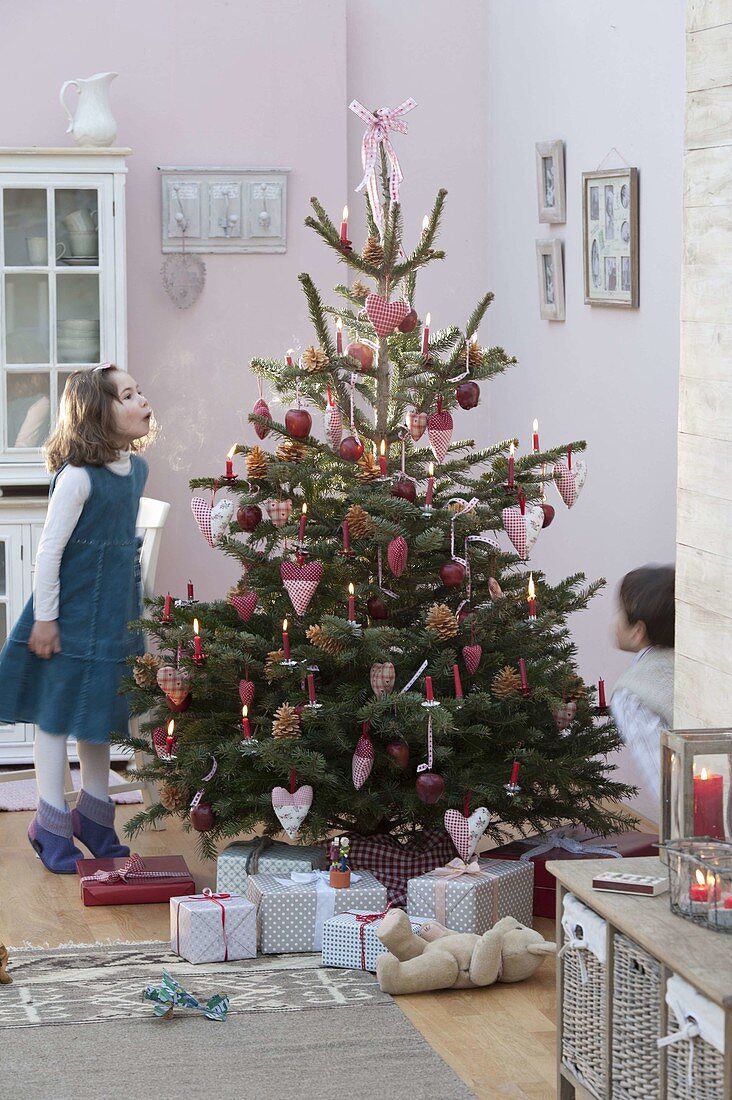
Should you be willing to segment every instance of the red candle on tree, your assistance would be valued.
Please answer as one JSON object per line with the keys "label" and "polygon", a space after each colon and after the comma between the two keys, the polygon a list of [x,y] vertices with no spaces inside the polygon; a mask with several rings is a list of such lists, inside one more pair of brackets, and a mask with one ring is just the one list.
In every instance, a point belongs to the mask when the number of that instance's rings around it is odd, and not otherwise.
{"label": "red candle on tree", "polygon": [[165,597],[162,620],[165,624],[171,621],[172,598],[169,592]]}
{"label": "red candle on tree", "polygon": [[431,507],[433,501],[434,481],[434,463],[430,461],[429,468],[429,475],[427,481],[427,488],[425,502],[426,507]]}
{"label": "red candle on tree", "polygon": [[167,728],[166,743],[166,752],[170,755],[172,755],[174,743],[174,732],[175,722],[172,718],[168,724]]}
{"label": "red candle on tree", "polygon": [[250,722],[248,716],[248,705],[242,705],[242,731],[244,739],[248,739],[252,737]]}
{"label": "red candle on tree", "polygon": [[379,463],[381,476],[386,478],[387,472],[386,444],[384,439],[382,439],[380,445]]}
{"label": "red candle on tree", "polygon": [[336,355],[343,355],[342,328],[342,321],[339,317],[336,322]]}
{"label": "red candle on tree", "polygon": [[342,528],[343,552],[349,552],[351,548],[350,541],[350,530],[348,521],[343,521]]}
{"label": "red candle on tree", "polygon": [[340,238],[342,245],[348,242],[348,206],[345,204],[342,214],[342,220],[340,230]]}
{"label": "red candle on tree", "polygon": [[693,777],[694,801],[694,836],[707,836],[717,839],[725,839],[723,775],[708,772],[706,768],[702,768],[700,775]]}
{"label": "red candle on tree", "polygon": [[425,319],[425,324],[423,329],[422,338],[421,353],[424,355],[428,354],[429,335],[430,331],[431,314],[428,312]]}
{"label": "red candle on tree", "polygon": [[429,674],[425,678],[425,689],[427,701],[430,702],[434,701],[433,687],[432,678]]}
{"label": "red candle on tree", "polygon": [[605,683],[603,678],[598,679],[598,705],[600,709],[606,709],[607,705],[605,691]]}
{"label": "red candle on tree", "polygon": [[187,596],[188,600],[194,600],[194,587],[192,582],[189,578],[187,585]]}
{"label": "red candle on tree", "polygon": [[460,673],[458,664],[453,664],[453,672],[455,693],[455,697],[459,699],[463,698],[463,689],[462,687]]}
{"label": "red candle on tree", "polygon": [[225,470],[225,479],[234,480],[233,457],[236,449],[236,445],[234,445],[227,454]]}
{"label": "red candle on tree", "polygon": [[194,660],[201,661],[203,658],[202,644],[199,630],[199,622],[197,618],[193,620],[194,642]]}
{"label": "red candle on tree", "polygon": [[509,785],[513,787],[517,786],[520,767],[519,761],[515,760],[513,762]]}
{"label": "red candle on tree", "polygon": [[307,503],[303,503],[302,507],[302,511],[299,523],[298,537],[298,541],[302,542],[304,538],[305,528],[307,516]]}
{"label": "red candle on tree", "polygon": [[535,620],[536,618],[536,607],[535,588],[533,580],[533,573],[531,573],[528,585],[527,596],[529,608],[529,615],[530,619]]}
{"label": "red candle on tree", "polygon": [[514,453],[515,449],[513,441],[511,442],[509,452],[507,485],[509,488],[513,488],[515,483],[515,462]]}
{"label": "red candle on tree", "polygon": [[522,694],[528,694],[529,688],[525,660],[521,657],[519,660],[519,669]]}
{"label": "red candle on tree", "polygon": [[292,356],[293,352],[293,349],[288,349],[286,353],[285,360],[287,366],[292,368],[293,364]]}
{"label": "red candle on tree", "polygon": [[538,419],[534,419],[533,423],[532,436],[532,448],[534,452],[538,452],[540,449],[539,443],[538,424]]}
{"label": "red candle on tree", "polygon": [[282,648],[285,654],[285,660],[289,662],[290,656],[290,636],[287,632],[287,619],[282,619]]}
{"label": "red candle on tree", "polygon": [[355,602],[355,592],[353,583],[349,583],[348,588],[349,595],[348,600],[348,619],[351,623],[356,621]]}
{"label": "red candle on tree", "polygon": [[312,704],[316,703],[316,693],[313,673],[308,673],[307,679],[307,683],[309,703]]}
{"label": "red candle on tree", "polygon": [[567,461],[568,469],[571,470],[572,468],[572,448],[570,444],[567,449]]}

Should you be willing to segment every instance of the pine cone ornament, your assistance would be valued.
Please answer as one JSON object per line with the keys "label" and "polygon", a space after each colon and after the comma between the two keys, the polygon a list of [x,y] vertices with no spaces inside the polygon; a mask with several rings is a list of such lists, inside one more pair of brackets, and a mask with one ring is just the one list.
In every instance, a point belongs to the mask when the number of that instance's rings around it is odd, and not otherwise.
{"label": "pine cone ornament", "polygon": [[520,676],[517,670],[510,666],[506,666],[495,675],[492,682],[492,692],[495,697],[501,699],[508,699],[521,693],[521,681]]}
{"label": "pine cone ornament", "polygon": [[378,237],[369,237],[362,251],[362,257],[366,262],[375,266],[381,266],[384,261],[384,251],[382,246]]}
{"label": "pine cone ornament", "polygon": [[163,806],[170,811],[176,813],[182,812],[187,809],[190,802],[190,798],[187,790],[168,781],[162,781],[159,786],[159,799]]}
{"label": "pine cone ornament", "polygon": [[357,479],[363,482],[369,482],[377,480],[381,477],[381,473],[379,464],[377,460],[371,452],[366,452],[358,462],[358,468]]}
{"label": "pine cone ornament", "polygon": [[469,357],[468,358],[467,345],[463,345],[458,354],[458,363],[464,370],[467,362],[471,368],[482,365],[483,357],[483,350],[479,347],[471,344],[470,347]]}
{"label": "pine cone ornament", "polygon": [[264,674],[269,683],[273,681],[278,667],[284,659],[284,650],[270,651],[265,659]]}
{"label": "pine cone ornament", "polygon": [[346,514],[345,518],[349,525],[349,531],[351,536],[356,539],[363,539],[369,537],[373,529],[371,516],[360,506],[356,504],[350,506]]}
{"label": "pine cone ornament", "polygon": [[276,448],[276,457],[281,460],[298,463],[303,461],[307,454],[307,449],[306,445],[289,440],[285,440]]}
{"label": "pine cone ornament", "polygon": [[584,698],[586,689],[584,684],[580,676],[576,674],[570,674],[565,679],[562,686],[562,697],[565,702],[576,702]]}
{"label": "pine cone ornament", "polygon": [[267,453],[257,446],[253,446],[248,453],[246,460],[247,476],[250,480],[261,479],[267,477],[268,461]]}
{"label": "pine cone ornament", "polygon": [[326,369],[329,363],[328,355],[322,349],[312,346],[305,349],[302,355],[302,364],[305,370],[311,373],[315,373],[320,372]]}
{"label": "pine cone ornament", "polygon": [[278,739],[295,738],[300,737],[300,718],[294,707],[287,703],[284,703],[276,710],[272,726],[272,732],[274,737]]}
{"label": "pine cone ornament", "polygon": [[364,301],[370,292],[370,288],[357,279],[350,288],[351,294],[354,298]]}
{"label": "pine cone ornament", "polygon": [[324,652],[332,656],[336,656],[344,651],[346,647],[344,642],[337,638],[327,635],[319,625],[312,625],[306,629],[306,636],[310,644],[320,649]]}
{"label": "pine cone ornament", "polygon": [[428,611],[426,619],[426,629],[444,641],[454,638],[458,634],[459,626],[457,617],[446,604],[434,604]]}
{"label": "pine cone ornament", "polygon": [[136,658],[135,665],[133,669],[133,678],[138,687],[143,688],[152,688],[157,686],[157,672],[163,665],[163,660],[159,657],[153,654],[146,653]]}

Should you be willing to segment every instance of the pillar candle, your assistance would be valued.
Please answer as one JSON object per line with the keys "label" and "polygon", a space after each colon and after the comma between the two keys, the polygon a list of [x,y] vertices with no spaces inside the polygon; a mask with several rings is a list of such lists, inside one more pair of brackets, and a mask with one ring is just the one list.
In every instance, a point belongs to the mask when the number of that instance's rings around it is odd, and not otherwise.
{"label": "pillar candle", "polygon": [[340,237],[341,243],[346,243],[348,239],[348,218],[349,214],[347,205],[345,205],[342,214],[342,220],[340,230]]}
{"label": "pillar candle", "polygon": [[425,319],[425,324],[423,329],[421,351],[423,355],[428,353],[429,334],[430,330],[431,314],[428,312]]}
{"label": "pillar candle", "polygon": [[187,596],[188,600],[194,600],[194,587],[192,581],[189,579],[187,586]]}
{"label": "pillar candle", "polygon": [[355,592],[353,584],[349,582],[348,589],[349,593],[348,602],[348,620],[351,622],[355,622],[356,618],[355,607]]}
{"label": "pillar candle", "polygon": [[288,626],[288,620],[285,618],[282,625],[282,641],[285,660],[290,660],[290,642],[287,628]]}
{"label": "pillar candle", "polygon": [[432,702],[434,699],[432,677],[428,675],[429,676],[425,676],[425,689],[427,701]]}
{"label": "pillar candle", "polygon": [[250,722],[248,716],[248,706],[244,705],[242,708],[242,731],[244,739],[248,739],[252,737]]}
{"label": "pillar candle", "polygon": [[302,511],[299,523],[298,537],[298,541],[302,542],[304,538],[305,528],[307,516],[307,503],[303,503],[302,507]]}
{"label": "pillar candle", "polygon": [[694,836],[707,836],[717,839],[725,839],[724,805],[723,788],[723,775],[708,772],[704,767],[699,775],[693,777],[694,801]]}
{"label": "pillar candle", "polygon": [[336,322],[336,355],[343,355],[342,328],[342,321],[339,317]]}
{"label": "pillar candle", "polygon": [[171,618],[172,602],[172,598],[169,591],[165,598],[163,612],[162,621],[166,623],[170,622]]}
{"label": "pillar candle", "polygon": [[350,530],[348,521],[343,521],[342,527],[343,552],[349,552],[351,548],[350,543]]}
{"label": "pillar candle", "polygon": [[508,470],[507,485],[509,488],[513,488],[515,481],[515,462],[514,453],[515,449],[513,441],[510,445],[508,463]]}
{"label": "pillar candle", "polygon": [[455,696],[458,699],[463,698],[463,692],[459,668],[458,664],[454,664],[453,669]]}
{"label": "pillar candle", "polygon": [[313,705],[316,701],[316,693],[313,673],[308,673],[307,680],[308,695],[309,701]]}

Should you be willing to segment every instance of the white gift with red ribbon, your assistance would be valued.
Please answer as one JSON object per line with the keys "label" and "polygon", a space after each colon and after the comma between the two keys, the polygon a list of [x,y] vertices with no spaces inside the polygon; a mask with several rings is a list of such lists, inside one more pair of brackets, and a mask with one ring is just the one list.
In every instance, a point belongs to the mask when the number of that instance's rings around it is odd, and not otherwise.
{"label": "white gift with red ribbon", "polygon": [[256,957],[256,907],[246,897],[224,893],[214,893],[208,887],[200,894],[170,898],[171,950],[193,964],[239,960]]}

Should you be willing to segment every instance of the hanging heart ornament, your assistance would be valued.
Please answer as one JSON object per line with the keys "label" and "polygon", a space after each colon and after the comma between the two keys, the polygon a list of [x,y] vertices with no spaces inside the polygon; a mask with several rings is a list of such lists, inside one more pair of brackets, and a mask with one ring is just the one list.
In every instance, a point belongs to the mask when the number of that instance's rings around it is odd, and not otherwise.
{"label": "hanging heart ornament", "polygon": [[242,705],[248,707],[252,705],[255,693],[255,684],[250,680],[241,679],[239,683],[239,693]]}
{"label": "hanging heart ornament", "polygon": [[485,807],[478,807],[469,817],[465,817],[462,812],[454,809],[449,809],[445,812],[444,819],[445,828],[450,836],[457,851],[464,861],[468,862],[475,852],[477,846],[489,823],[490,817],[489,810]]}
{"label": "hanging heart ornament", "polygon": [[328,403],[324,411],[324,434],[332,450],[337,451],[341,443],[343,432],[343,424],[340,410],[337,405]]}
{"label": "hanging heart ornament", "polygon": [[[355,789],[360,790],[371,773],[375,757],[374,747],[366,728],[358,741],[352,759],[352,778]],[[364,722],[364,726],[369,725]]]}
{"label": "hanging heart ornament", "polygon": [[[253,415],[266,418],[271,420],[271,411],[266,401],[261,396],[256,402],[252,411]],[[269,435],[271,429],[258,423],[254,423],[254,430],[258,437],[263,440]]]}
{"label": "hanging heart ornament", "polygon": [[558,461],[554,468],[554,477],[557,488],[566,506],[570,508],[575,504],[584,485],[587,474],[586,463],[582,460],[573,460],[571,470],[565,460]]}
{"label": "hanging heart ornament", "polygon": [[382,697],[388,694],[393,690],[395,683],[395,668],[392,662],[378,662],[371,665],[370,676],[370,680],[372,688],[377,697]]}
{"label": "hanging heart ornament", "polygon": [[228,533],[234,510],[234,505],[229,499],[223,499],[212,507],[203,497],[192,497],[191,502],[191,508],[199,528],[209,544],[213,548],[219,539]]}
{"label": "hanging heart ornament", "polygon": [[427,427],[429,442],[438,463],[442,463],[447,455],[453,432],[453,419],[450,413],[441,407],[441,399],[438,398],[438,410],[429,416],[427,423]]}
{"label": "hanging heart ornament", "polygon": [[289,595],[295,612],[299,615],[304,614],[322,578],[323,572],[322,562],[314,561],[303,563],[288,560],[281,562],[280,571],[283,584]]}
{"label": "hanging heart ornament", "polygon": [[402,299],[390,302],[380,295],[371,293],[367,296],[365,305],[368,318],[379,337],[386,337],[393,333],[407,315],[410,309],[409,303]]}
{"label": "hanging heart ornament", "polygon": [[463,658],[467,669],[470,675],[474,675],[480,664],[482,653],[482,647],[478,644],[471,644],[463,647],[462,652]]}
{"label": "hanging heart ornament", "polygon": [[393,575],[398,578],[402,575],[406,567],[408,556],[408,545],[402,536],[397,536],[388,544],[387,553],[387,559],[389,567]]}
{"label": "hanging heart ornament", "polygon": [[257,593],[252,590],[242,594],[234,594],[229,597],[229,602],[235,609],[241,620],[246,623],[251,617],[255,609],[258,600]]}
{"label": "hanging heart ornament", "polygon": [[274,811],[284,830],[291,839],[295,838],[312,804],[314,791],[311,785],[305,785],[298,788],[295,792],[291,793],[282,787],[275,787],[272,791],[272,804]]}
{"label": "hanging heart ornament", "polygon": [[264,502],[264,506],[271,521],[275,527],[280,528],[284,526],[288,521],[292,511],[292,500],[280,500],[270,499]]}
{"label": "hanging heart ornament", "polygon": [[553,711],[553,715],[558,728],[561,731],[567,729],[573,721],[576,715],[577,706],[574,700],[563,703]]}
{"label": "hanging heart ornament", "polygon": [[521,560],[527,560],[530,552],[534,545],[542,528],[544,513],[540,506],[527,503],[523,515],[519,505],[504,508],[502,512],[502,523]]}
{"label": "hanging heart ornament", "polygon": [[428,417],[426,412],[411,410],[406,417],[406,425],[410,433],[411,438],[416,442],[420,440],[427,429]]}
{"label": "hanging heart ornament", "polygon": [[157,672],[156,677],[158,685],[165,694],[176,704],[180,704],[189,695],[191,688],[190,675],[186,669],[178,669],[173,666],[163,666]]}
{"label": "hanging heart ornament", "polygon": [[161,267],[161,274],[164,288],[167,294],[178,308],[185,309],[193,305],[199,297],[205,284],[206,270],[205,264],[199,256],[188,253],[177,253],[166,257]]}

